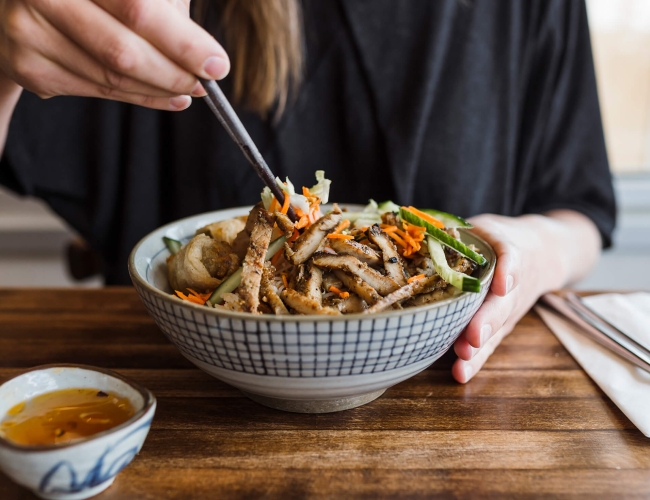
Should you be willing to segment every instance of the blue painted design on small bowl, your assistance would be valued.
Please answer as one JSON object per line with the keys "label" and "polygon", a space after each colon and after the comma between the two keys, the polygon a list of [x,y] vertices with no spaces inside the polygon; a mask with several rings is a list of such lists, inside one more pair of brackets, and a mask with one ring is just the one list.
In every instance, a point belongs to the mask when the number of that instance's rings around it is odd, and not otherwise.
{"label": "blue painted design on small bowl", "polygon": [[71,388],[90,388],[116,393],[129,399],[137,411],[128,421],[118,426],[82,439],[62,444],[35,446],[20,445],[5,438],[0,434],[0,468],[10,478],[43,498],[57,500],[75,500],[88,498],[97,494],[110,486],[119,472],[130,463],[140,450],[148,433],[156,408],[156,400],[151,392],[113,372],[98,368],[79,365],[53,365],[35,368],[4,383],[0,388],[0,419],[14,405],[44,393]]}
{"label": "blue painted design on small bowl", "polygon": [[424,370],[449,349],[485,299],[494,273],[496,255],[490,245],[470,232],[460,230],[464,243],[476,245],[489,263],[478,271],[482,289],[480,293],[459,293],[454,297],[423,306],[389,311],[370,315],[356,314],[337,316],[296,315],[289,316],[255,315],[202,306],[177,299],[168,285],[166,261],[169,254],[162,241],[163,236],[182,241],[188,241],[198,229],[214,222],[246,214],[251,209],[244,207],[197,215],[171,223],[154,231],[140,241],[131,253],[129,267],[131,278],[145,306],[163,332],[187,359],[206,372],[238,388],[254,400],[271,407],[295,412],[326,412],[347,409],[372,401],[388,388]]}

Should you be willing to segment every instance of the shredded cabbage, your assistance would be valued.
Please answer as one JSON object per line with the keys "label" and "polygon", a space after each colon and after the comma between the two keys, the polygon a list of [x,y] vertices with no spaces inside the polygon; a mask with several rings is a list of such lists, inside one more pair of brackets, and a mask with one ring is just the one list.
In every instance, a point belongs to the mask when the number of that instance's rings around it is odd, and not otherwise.
{"label": "shredded cabbage", "polygon": [[[310,207],[309,202],[305,196],[296,192],[293,183],[286,176],[286,182],[282,182],[280,178],[276,176],[276,182],[280,188],[290,196],[290,203],[295,209],[299,209],[306,214],[310,212]],[[322,203],[328,203],[331,180],[325,178],[325,171],[316,171],[316,176],[317,184],[310,189],[311,193],[319,197]],[[265,209],[268,210],[274,197],[269,187],[264,187],[261,193],[261,198]]]}
{"label": "shredded cabbage", "polygon": [[329,196],[331,183],[331,180],[325,178],[325,173],[323,170],[319,170],[314,173],[318,184],[316,184],[310,188],[310,192],[315,195],[318,196],[323,204],[327,204],[329,200]]}

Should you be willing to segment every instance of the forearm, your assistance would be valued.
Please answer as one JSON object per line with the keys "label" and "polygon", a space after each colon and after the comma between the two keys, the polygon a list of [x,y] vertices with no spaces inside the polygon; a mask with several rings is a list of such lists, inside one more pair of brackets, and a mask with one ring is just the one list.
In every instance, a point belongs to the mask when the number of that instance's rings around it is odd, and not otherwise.
{"label": "forearm", "polygon": [[2,156],[6,142],[10,122],[16,105],[22,92],[22,88],[14,82],[5,76],[0,71],[0,157]]}

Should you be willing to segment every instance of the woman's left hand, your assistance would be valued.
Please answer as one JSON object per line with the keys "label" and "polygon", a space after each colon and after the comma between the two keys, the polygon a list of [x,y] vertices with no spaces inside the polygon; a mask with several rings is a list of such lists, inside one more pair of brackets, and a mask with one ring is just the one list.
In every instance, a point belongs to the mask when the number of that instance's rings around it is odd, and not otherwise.
{"label": "woman's left hand", "polygon": [[458,357],[452,368],[452,373],[457,382],[466,383],[477,373],[498,345],[543,293],[563,287],[568,283],[584,276],[598,259],[601,245],[600,235],[593,222],[582,214],[568,210],[557,210],[544,215],[526,215],[518,217],[509,217],[493,215],[481,215],[471,219],[476,234],[488,242],[494,249],[497,255],[497,263],[491,287],[484,302],[454,345],[454,349]]}

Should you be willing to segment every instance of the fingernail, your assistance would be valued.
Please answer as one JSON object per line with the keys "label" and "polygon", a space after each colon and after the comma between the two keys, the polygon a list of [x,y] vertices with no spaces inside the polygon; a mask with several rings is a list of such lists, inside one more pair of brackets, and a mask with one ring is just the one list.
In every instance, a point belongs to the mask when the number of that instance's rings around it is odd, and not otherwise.
{"label": "fingernail", "polygon": [[226,59],[219,57],[213,56],[208,58],[204,64],[203,70],[208,77],[218,80],[224,78],[227,74],[229,70],[229,63]]}
{"label": "fingernail", "polygon": [[169,100],[170,107],[176,110],[183,110],[187,108],[191,105],[192,99],[188,96],[177,96]]}
{"label": "fingernail", "polygon": [[465,379],[466,382],[470,380],[473,374],[473,371],[471,367],[467,364],[465,364],[465,366],[463,368],[463,372]]}
{"label": "fingernail", "polygon": [[483,347],[492,335],[492,328],[490,324],[486,324],[482,326],[480,333],[480,343],[481,347]]}
{"label": "fingernail", "polygon": [[512,275],[508,275],[506,281],[506,294],[510,293],[511,289],[512,290],[514,282],[514,279]]}
{"label": "fingernail", "polygon": [[205,91],[200,83],[197,83],[190,95],[193,97],[203,97],[206,95],[206,91]]}

